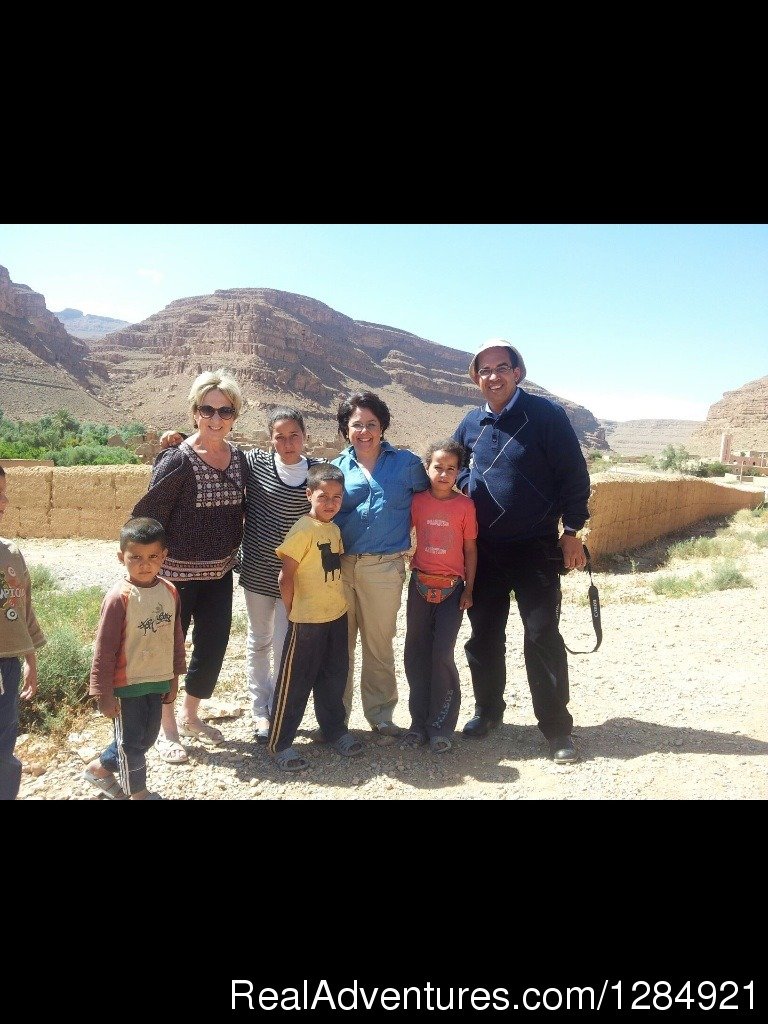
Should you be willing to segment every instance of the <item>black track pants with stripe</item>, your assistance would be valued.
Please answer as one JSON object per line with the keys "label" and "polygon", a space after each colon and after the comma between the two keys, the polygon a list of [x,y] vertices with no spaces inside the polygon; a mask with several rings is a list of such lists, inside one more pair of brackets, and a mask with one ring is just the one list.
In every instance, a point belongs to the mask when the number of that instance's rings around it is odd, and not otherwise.
{"label": "black track pants with stripe", "polygon": [[348,636],[347,617],[346,613],[335,620],[325,623],[290,623],[285,640],[272,707],[272,718],[268,741],[268,751],[278,753],[290,747],[303,718],[310,694],[313,693],[315,713],[324,741],[332,743],[347,731],[345,724],[346,714],[343,701],[348,669]]}

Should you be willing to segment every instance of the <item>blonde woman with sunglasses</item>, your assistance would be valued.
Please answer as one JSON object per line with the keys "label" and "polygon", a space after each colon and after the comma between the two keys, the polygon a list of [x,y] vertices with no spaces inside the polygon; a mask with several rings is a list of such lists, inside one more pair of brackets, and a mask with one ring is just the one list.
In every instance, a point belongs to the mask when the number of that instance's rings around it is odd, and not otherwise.
{"label": "blonde woman with sunglasses", "polygon": [[180,763],[188,759],[180,737],[191,737],[208,746],[217,746],[225,739],[219,730],[203,722],[199,716],[200,701],[211,698],[222,665],[231,627],[233,583],[232,574],[243,532],[244,492],[247,469],[244,455],[228,438],[244,402],[238,382],[226,371],[222,369],[200,374],[192,384],[188,400],[195,431],[178,446],[162,450],[155,459],[148,492],[133,509],[132,516],[149,516],[161,522],[167,533],[168,555],[160,575],[173,581],[181,597],[181,622],[185,637],[192,623],[192,650],[184,683],[185,694],[177,714],[173,704],[163,705],[161,733],[155,745],[162,758],[170,763]]}

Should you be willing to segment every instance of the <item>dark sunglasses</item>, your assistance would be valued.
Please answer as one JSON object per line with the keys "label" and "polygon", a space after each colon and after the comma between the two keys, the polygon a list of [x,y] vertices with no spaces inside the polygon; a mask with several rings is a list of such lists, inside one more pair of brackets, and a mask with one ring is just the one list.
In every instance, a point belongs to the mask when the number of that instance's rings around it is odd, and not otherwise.
{"label": "dark sunglasses", "polygon": [[212,418],[217,412],[222,420],[229,420],[234,418],[236,414],[236,410],[231,406],[214,407],[210,405],[201,405],[197,407],[198,413],[205,418]]}

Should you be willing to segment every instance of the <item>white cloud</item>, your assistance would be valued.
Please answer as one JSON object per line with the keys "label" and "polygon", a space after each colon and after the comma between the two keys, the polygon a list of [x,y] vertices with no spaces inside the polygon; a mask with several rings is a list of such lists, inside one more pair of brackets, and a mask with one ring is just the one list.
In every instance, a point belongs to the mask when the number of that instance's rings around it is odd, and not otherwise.
{"label": "white cloud", "polygon": [[159,284],[163,281],[165,276],[163,272],[158,270],[146,268],[139,268],[137,272],[138,276],[144,277],[150,279],[155,284]]}

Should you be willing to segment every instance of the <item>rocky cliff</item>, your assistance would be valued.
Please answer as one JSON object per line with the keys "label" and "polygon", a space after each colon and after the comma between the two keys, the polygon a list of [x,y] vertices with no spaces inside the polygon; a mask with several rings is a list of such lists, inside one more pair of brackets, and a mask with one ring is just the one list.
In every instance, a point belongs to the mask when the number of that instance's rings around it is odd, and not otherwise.
{"label": "rocky cliff", "polygon": [[705,422],[696,432],[692,439],[715,459],[719,456],[721,435],[728,432],[732,437],[732,450],[751,450],[768,451],[768,376],[764,376],[732,391],[726,391],[721,399],[709,408]]}
{"label": "rocky cliff", "polygon": [[[94,356],[111,367],[111,377],[139,401],[151,406],[155,396],[136,392],[137,377],[151,375],[153,395],[163,394],[165,417],[183,414],[177,382],[189,382],[201,370],[225,365],[235,373],[257,406],[276,400],[292,398],[314,418],[316,430],[335,434],[335,411],[339,398],[353,389],[379,390],[389,403],[396,391],[411,396],[412,412],[405,412],[408,424],[399,417],[390,434],[395,443],[415,443],[435,433],[450,433],[466,409],[477,404],[478,392],[466,373],[471,356],[393,327],[353,319],[310,297],[272,289],[222,289],[210,295],[178,299],[146,320],[88,343]],[[607,448],[604,431],[589,410],[559,397],[585,447]],[[534,393],[556,397],[529,380],[523,385]],[[248,429],[247,412],[240,429]]]}
{"label": "rocky cliff", "polygon": [[8,270],[0,265],[0,408],[8,418],[26,419],[33,418],[65,408],[87,418],[104,420],[109,412],[97,395],[108,379],[107,371],[102,364],[91,359],[87,346],[81,341],[71,337],[61,323],[46,307],[44,297],[27,286],[11,281]]}

